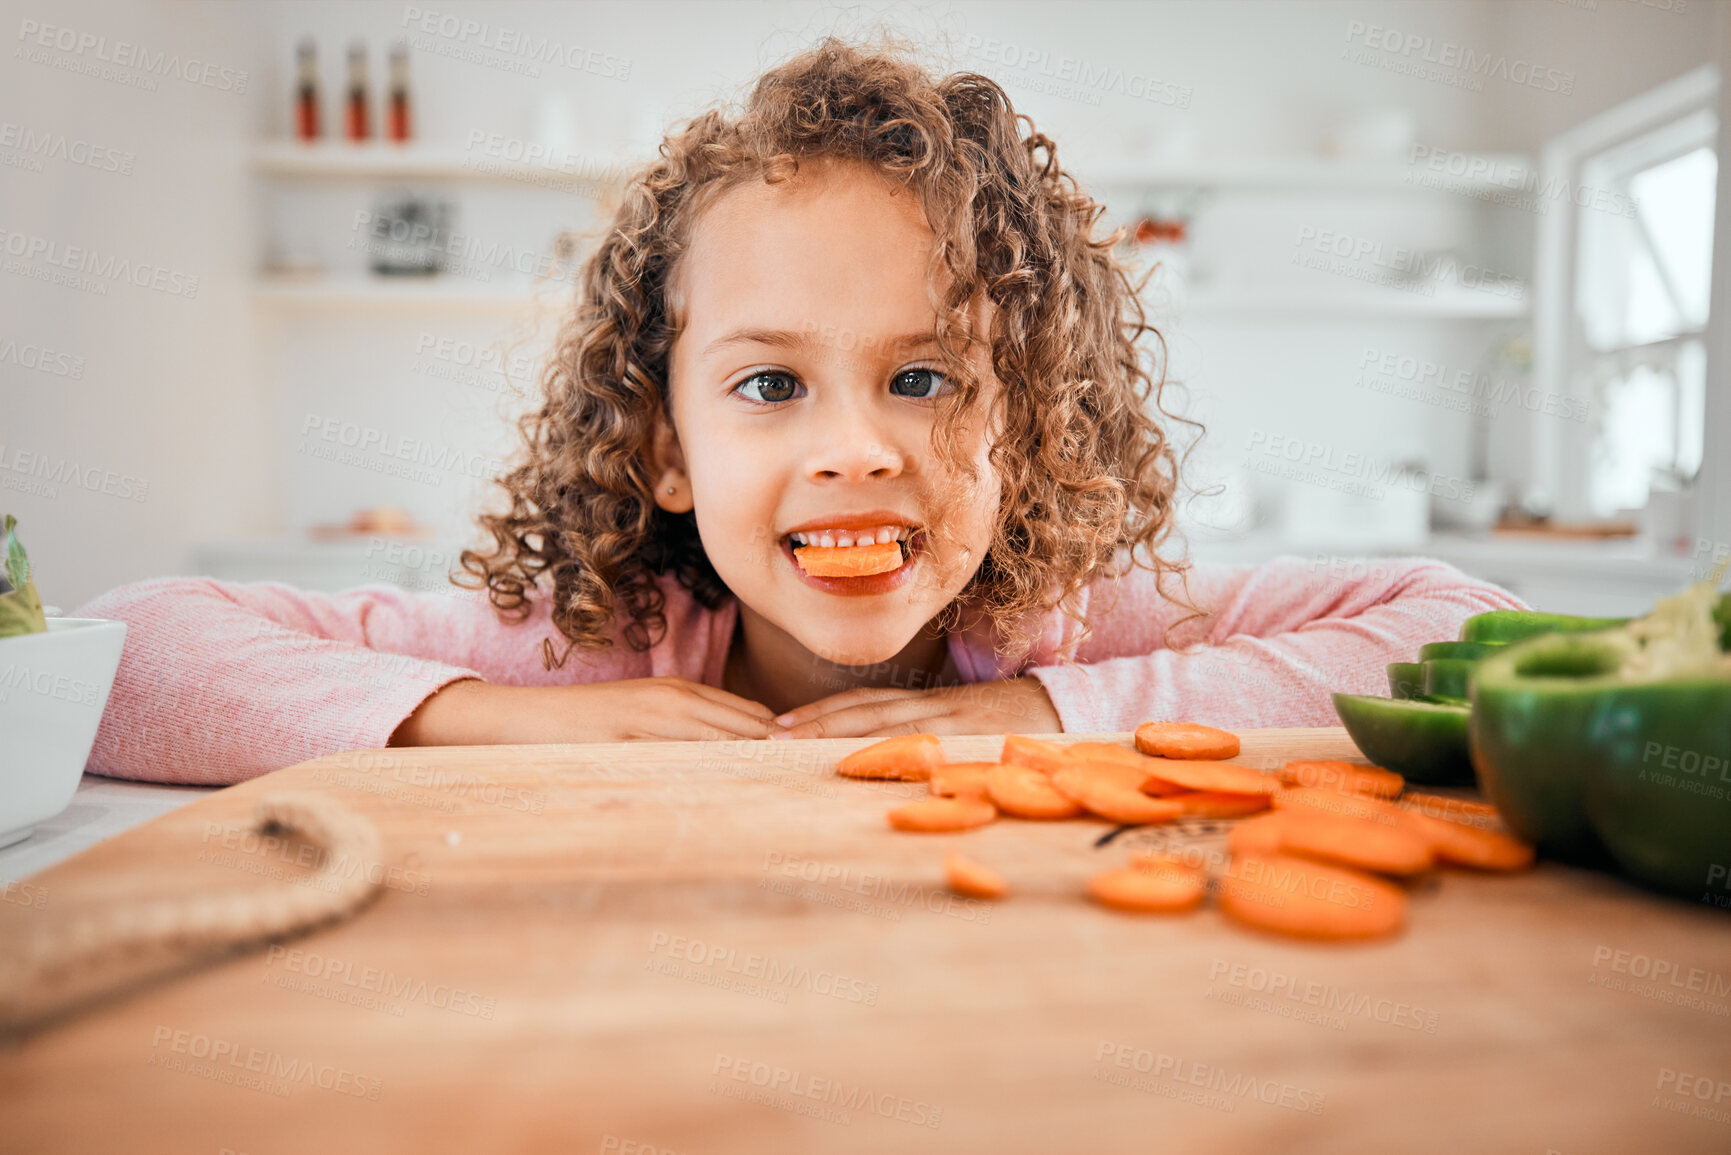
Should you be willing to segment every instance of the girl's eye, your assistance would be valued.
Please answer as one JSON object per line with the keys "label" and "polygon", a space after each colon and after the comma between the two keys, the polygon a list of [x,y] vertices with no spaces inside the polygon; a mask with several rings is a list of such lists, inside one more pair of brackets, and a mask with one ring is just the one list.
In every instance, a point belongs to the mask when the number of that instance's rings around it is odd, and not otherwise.
{"label": "girl's eye", "polygon": [[748,400],[764,404],[779,402],[791,399],[797,384],[793,376],[785,372],[773,371],[763,371],[751,375],[735,386],[735,391],[745,391],[756,385],[760,391],[760,396],[752,396],[748,391],[743,394]]}
{"label": "girl's eye", "polygon": [[920,399],[934,399],[948,384],[948,379],[942,372],[928,368],[910,368],[900,372],[892,379],[892,390],[907,390],[898,395]]}

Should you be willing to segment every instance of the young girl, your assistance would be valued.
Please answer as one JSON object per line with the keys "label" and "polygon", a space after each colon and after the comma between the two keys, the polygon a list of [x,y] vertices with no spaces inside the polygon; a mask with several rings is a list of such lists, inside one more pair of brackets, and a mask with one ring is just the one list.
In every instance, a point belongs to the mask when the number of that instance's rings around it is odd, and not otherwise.
{"label": "young girl", "polygon": [[[1465,616],[1524,603],[1441,563],[1413,558],[1348,569],[1287,556],[1257,567],[1183,566],[1156,555],[1173,519],[1179,460],[1153,412],[1163,415],[1136,294],[1095,225],[1100,210],[1059,166],[1054,148],[986,77],[933,78],[908,61],[831,41],[763,75],[738,116],[707,111],[663,143],[660,159],[637,177],[586,271],[545,380],[545,402],[522,423],[523,458],[502,480],[509,508],[480,519],[493,545],[461,555],[466,579],[487,601],[373,586],[325,596],[274,584],[167,578],[120,587],[77,612],[129,622],[124,658],[89,767],[99,773],[160,781],[230,783],[332,751],[395,745],[1127,730],[1156,717],[1239,727],[1335,724],[1328,691],[1381,692],[1385,664],[1456,632]],[[868,576],[818,576],[836,565]]]}

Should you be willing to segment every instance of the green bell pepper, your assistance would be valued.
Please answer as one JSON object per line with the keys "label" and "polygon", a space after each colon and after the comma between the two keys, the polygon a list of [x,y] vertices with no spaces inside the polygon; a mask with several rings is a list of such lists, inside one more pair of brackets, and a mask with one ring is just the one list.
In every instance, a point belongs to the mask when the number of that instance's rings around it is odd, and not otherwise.
{"label": "green bell pepper", "polygon": [[1471,673],[1480,662],[1464,658],[1435,658],[1422,662],[1423,676],[1422,689],[1425,697],[1436,700],[1444,700],[1465,704],[1468,700],[1468,689]]}
{"label": "green bell pepper", "polygon": [[1456,659],[1475,660],[1490,656],[1508,643],[1498,642],[1460,641],[1431,642],[1421,646],[1419,653],[1419,661],[1437,659]]}
{"label": "green bell pepper", "polygon": [[1465,704],[1413,699],[1385,698],[1335,692],[1331,698],[1343,726],[1365,757],[1377,765],[1394,771],[1412,782],[1433,785],[1471,785],[1474,776],[1468,748],[1469,707]]}
{"label": "green bell pepper", "polygon": [[1423,692],[1423,667],[1421,663],[1398,662],[1389,664],[1387,668],[1391,697],[1395,699],[1408,699],[1419,697]]}
{"label": "green bell pepper", "polygon": [[1731,594],[1717,601],[1710,580],[1659,602],[1652,613],[1625,625],[1532,638],[1478,664],[1471,684],[1470,752],[1479,784],[1515,833],[1554,858],[1617,867],[1644,885],[1696,897],[1731,868],[1731,651]]}
{"label": "green bell pepper", "polygon": [[1630,619],[1588,617],[1531,611],[1499,610],[1476,615],[1463,622],[1459,640],[1464,642],[1509,643],[1540,635],[1563,632],[1591,632],[1625,625]]}

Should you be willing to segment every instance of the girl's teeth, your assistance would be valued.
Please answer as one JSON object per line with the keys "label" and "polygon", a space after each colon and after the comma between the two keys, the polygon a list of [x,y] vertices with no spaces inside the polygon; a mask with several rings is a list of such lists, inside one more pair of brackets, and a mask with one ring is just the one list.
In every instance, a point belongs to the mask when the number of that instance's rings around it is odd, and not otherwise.
{"label": "girl's teeth", "polygon": [[906,527],[884,526],[869,530],[822,532],[795,532],[789,535],[798,544],[831,548],[873,544],[883,544],[911,537],[913,531]]}

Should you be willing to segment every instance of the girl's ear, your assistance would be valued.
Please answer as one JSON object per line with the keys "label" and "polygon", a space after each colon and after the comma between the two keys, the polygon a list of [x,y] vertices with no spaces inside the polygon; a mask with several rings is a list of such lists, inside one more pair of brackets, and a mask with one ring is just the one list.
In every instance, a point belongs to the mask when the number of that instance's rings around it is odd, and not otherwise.
{"label": "girl's ear", "polygon": [[681,447],[678,442],[677,434],[663,413],[655,417],[651,455],[652,471],[658,478],[654,493],[655,503],[669,513],[688,513],[695,507]]}

